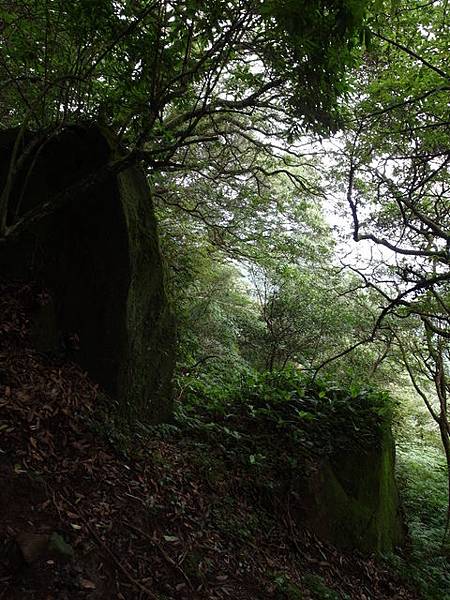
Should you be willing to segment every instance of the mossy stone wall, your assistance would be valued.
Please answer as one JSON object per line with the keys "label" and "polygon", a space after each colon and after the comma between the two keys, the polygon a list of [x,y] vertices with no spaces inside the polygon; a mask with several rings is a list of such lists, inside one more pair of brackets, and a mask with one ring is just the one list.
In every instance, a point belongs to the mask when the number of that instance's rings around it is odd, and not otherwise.
{"label": "mossy stone wall", "polygon": [[405,530],[395,478],[395,447],[390,427],[387,423],[381,426],[377,443],[371,448],[362,448],[357,445],[338,451],[315,472],[306,483],[306,508],[302,514],[302,522],[319,537],[345,549],[357,549],[365,553],[386,553],[403,544],[405,536]]}

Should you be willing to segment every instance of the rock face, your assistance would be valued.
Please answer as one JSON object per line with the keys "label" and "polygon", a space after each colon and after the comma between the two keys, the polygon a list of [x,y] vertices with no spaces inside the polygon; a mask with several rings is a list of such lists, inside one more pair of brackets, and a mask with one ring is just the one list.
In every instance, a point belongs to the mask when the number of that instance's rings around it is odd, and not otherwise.
{"label": "rock face", "polygon": [[302,519],[305,525],[320,537],[343,549],[357,549],[366,553],[382,553],[389,552],[403,543],[405,538],[405,527],[401,511],[395,477],[395,448],[390,426],[387,422],[380,428],[379,439],[374,448],[362,449],[357,446],[339,451],[321,466],[306,484],[306,509]]}
{"label": "rock face", "polygon": [[[71,354],[110,395],[117,399],[122,414],[151,423],[162,422],[171,414],[171,378],[174,365],[175,339],[173,318],[167,301],[156,224],[146,179],[140,170],[132,167],[116,175],[110,174],[87,188],[82,188],[59,210],[36,225],[12,247],[2,250],[0,269],[9,276],[38,279],[50,288],[54,301],[55,319],[62,343]],[[77,182],[96,173],[114,157],[108,133],[93,125],[67,128],[60,134],[47,139],[27,156],[14,179],[10,204],[19,216]],[[0,183],[3,188],[17,131],[0,132]],[[25,152],[32,136],[27,135],[21,145]]]}

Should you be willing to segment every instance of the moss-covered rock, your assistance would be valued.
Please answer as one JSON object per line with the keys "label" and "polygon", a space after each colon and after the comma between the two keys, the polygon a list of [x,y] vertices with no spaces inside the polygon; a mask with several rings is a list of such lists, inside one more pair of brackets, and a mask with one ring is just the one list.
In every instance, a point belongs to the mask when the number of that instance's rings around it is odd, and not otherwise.
{"label": "moss-covered rock", "polygon": [[[155,424],[167,419],[171,413],[171,378],[174,365],[175,340],[174,323],[165,292],[164,275],[159,246],[157,228],[148,186],[144,175],[139,169],[132,167],[116,175],[108,171],[102,178],[95,177],[117,156],[112,136],[95,125],[70,127],[57,135],[44,137],[34,148],[28,144],[37,136],[26,133],[20,145],[23,160],[16,172],[11,192],[10,221],[87,178],[92,180],[89,186],[82,186],[61,209],[42,220],[10,247],[1,249],[0,270],[11,277],[39,280],[50,288],[54,301],[59,336],[53,330],[49,338],[61,339],[65,348],[118,403],[121,414]],[[17,131],[0,133],[0,186],[3,190]],[[39,331],[40,340],[46,333]]]}
{"label": "moss-covered rock", "polygon": [[118,176],[118,187],[127,226],[130,265],[131,265],[125,317],[127,332],[126,352],[121,363],[118,385],[125,405],[132,408],[140,415],[145,414],[150,422],[157,423],[167,420],[172,411],[171,394],[171,381],[174,367],[175,349],[174,319],[165,292],[163,274],[156,222],[150,199],[149,189],[144,175],[138,169],[129,169]]}
{"label": "moss-covered rock", "polygon": [[339,547],[349,549],[358,549],[366,553],[382,553],[389,552],[403,543],[405,534],[395,477],[395,447],[389,423],[380,426],[378,439],[371,448],[362,448],[356,444],[344,450],[339,450],[314,473],[306,484],[306,507],[303,513],[303,522],[321,538],[331,542]]}

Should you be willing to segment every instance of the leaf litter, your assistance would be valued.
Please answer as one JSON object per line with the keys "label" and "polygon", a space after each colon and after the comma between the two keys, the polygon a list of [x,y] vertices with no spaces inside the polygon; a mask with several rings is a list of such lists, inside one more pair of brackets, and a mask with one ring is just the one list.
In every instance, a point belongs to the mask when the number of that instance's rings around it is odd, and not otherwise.
{"label": "leaf litter", "polygon": [[[287,511],[275,511],[252,492],[254,482],[248,472],[235,465],[224,465],[224,474],[211,478],[211,457],[220,456],[220,450],[206,441],[174,429],[174,433],[138,435],[126,453],[99,425],[99,411],[104,411],[104,396],[81,368],[64,357],[41,355],[33,347],[30,336],[31,310],[41,292],[36,285],[2,283],[0,293],[0,599],[66,600],[112,598],[122,600],[152,598],[163,600],[288,599],[349,598],[353,600],[414,600],[419,597],[381,563],[354,553],[343,553],[297,528]],[[74,559],[64,562],[50,559],[26,568],[10,559],[16,537],[24,532],[35,534],[57,532],[74,550]],[[310,579],[322,582],[331,595],[319,596]]]}

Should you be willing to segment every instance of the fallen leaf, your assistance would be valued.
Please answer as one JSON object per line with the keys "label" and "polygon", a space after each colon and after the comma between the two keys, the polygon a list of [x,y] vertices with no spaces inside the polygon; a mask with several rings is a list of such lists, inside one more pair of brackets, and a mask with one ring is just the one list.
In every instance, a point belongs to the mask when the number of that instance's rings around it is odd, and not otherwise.
{"label": "fallen leaf", "polygon": [[80,586],[85,589],[96,589],[96,587],[95,583],[90,580],[82,578],[80,578]]}

